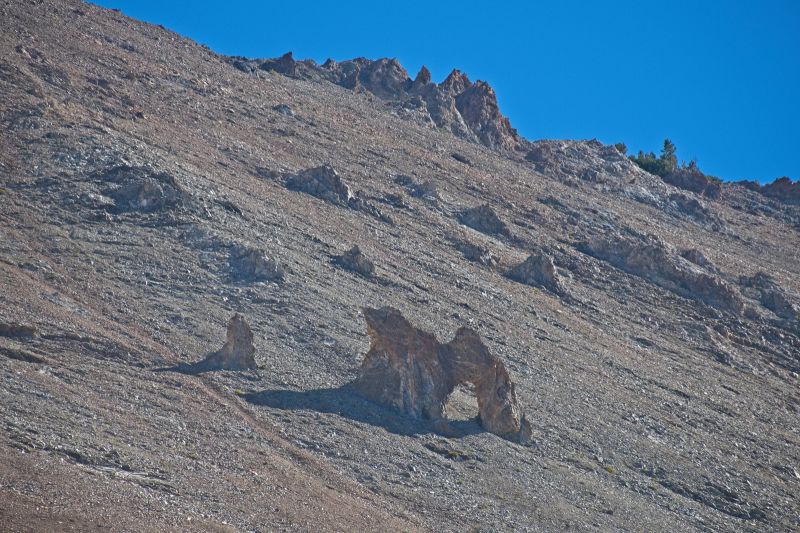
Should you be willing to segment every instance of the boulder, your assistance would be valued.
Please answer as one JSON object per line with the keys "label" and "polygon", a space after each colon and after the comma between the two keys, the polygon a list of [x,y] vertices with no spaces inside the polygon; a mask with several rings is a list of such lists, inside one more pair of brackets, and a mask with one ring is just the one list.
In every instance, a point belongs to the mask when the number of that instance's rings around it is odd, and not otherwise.
{"label": "boulder", "polygon": [[284,271],[281,265],[273,259],[269,258],[264,251],[246,246],[241,245],[237,245],[231,248],[229,256],[229,264],[235,278],[241,280],[256,281],[260,280],[273,281],[283,280],[284,276]]}
{"label": "boulder", "polygon": [[489,235],[497,235],[510,236],[510,232],[507,226],[490,206],[486,204],[475,207],[468,208],[460,212],[458,218],[461,223],[476,230]]}
{"label": "boulder", "polygon": [[228,322],[226,342],[221,349],[211,354],[197,365],[201,370],[241,370],[256,369],[257,365],[254,357],[255,349],[253,343],[253,334],[248,324],[242,315],[235,313]]}
{"label": "boulder", "polygon": [[335,169],[328,165],[325,165],[305,170],[289,177],[286,182],[286,187],[291,190],[303,192],[337,205],[347,206],[353,196],[349,187],[341,178]]}
{"label": "boulder", "polygon": [[565,290],[562,282],[557,272],[552,258],[541,253],[531,255],[524,261],[512,269],[507,273],[507,277],[518,282],[533,286],[541,287],[554,293],[559,294],[564,294]]}
{"label": "boulder", "polygon": [[478,404],[480,424],[488,431],[510,440],[525,443],[530,439],[531,428],[518,404],[514,385],[502,361],[491,354],[476,332],[468,328],[459,328],[453,340],[446,344],[439,343],[435,336],[411,325],[398,310],[388,307],[378,309],[363,309],[371,344],[353,387],[360,394],[372,401],[395,408],[415,418],[442,419],[446,400],[459,384],[470,383],[474,385]]}
{"label": "boulder", "polygon": [[334,257],[334,262],[343,268],[350,271],[355,272],[365,277],[372,277],[375,268],[373,263],[361,252],[359,247],[356,245],[343,254]]}

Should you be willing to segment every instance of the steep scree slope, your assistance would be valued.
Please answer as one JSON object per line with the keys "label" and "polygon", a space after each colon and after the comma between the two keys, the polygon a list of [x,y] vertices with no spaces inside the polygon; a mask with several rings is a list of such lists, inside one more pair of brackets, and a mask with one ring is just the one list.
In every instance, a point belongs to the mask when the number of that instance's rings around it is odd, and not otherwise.
{"label": "steep scree slope", "polygon": [[[785,531],[800,528],[800,454],[798,373],[800,369],[798,207],[738,185],[725,185],[714,201],[669,186],[596,141],[540,141],[522,150],[496,150],[468,139],[481,114],[461,113],[489,92],[455,75],[445,83],[466,129],[430,126],[393,106],[397,65],[385,62],[361,64],[358,77],[366,92],[273,69],[244,72],[227,59],[175,34],[75,0],[0,3],[0,469],[0,519],[8,530],[566,530]],[[451,431],[366,401],[350,389],[370,343],[359,308],[398,308],[412,325],[447,340],[461,327],[470,327],[505,364],[532,430],[530,446],[518,445],[481,429],[473,390],[456,388],[445,409]],[[258,370],[179,372],[220,348],[228,319],[239,312],[251,327]],[[347,200],[335,203],[291,186],[294,177],[329,165],[321,189],[349,191]],[[558,288],[509,273],[532,255]],[[463,213],[486,213],[506,231],[488,233],[461,223]],[[354,248],[372,263],[367,275],[341,266],[342,252]],[[424,71],[403,94],[417,91],[434,121]],[[453,109],[443,98],[440,117]]]}

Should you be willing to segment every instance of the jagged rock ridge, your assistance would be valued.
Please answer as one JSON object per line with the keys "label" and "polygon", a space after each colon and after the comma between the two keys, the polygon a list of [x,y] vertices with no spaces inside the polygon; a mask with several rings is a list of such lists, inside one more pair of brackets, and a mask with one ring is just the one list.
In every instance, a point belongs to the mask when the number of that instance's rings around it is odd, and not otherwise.
{"label": "jagged rock ridge", "polygon": [[432,83],[430,72],[423,66],[413,81],[398,60],[385,58],[374,60],[360,58],[339,62],[329,60],[319,66],[312,60],[296,61],[290,52],[278,58],[262,60],[250,60],[243,58],[230,58],[231,65],[244,72],[271,71],[297,78],[331,82],[352,90],[369,92],[384,100],[400,103],[402,107],[411,107],[430,119],[437,127],[450,131],[460,137],[477,142],[494,149],[514,149],[520,146],[521,140],[507,118],[500,112],[495,93],[491,86],[483,81],[471,82],[467,76],[458,70],[453,70],[441,84]]}

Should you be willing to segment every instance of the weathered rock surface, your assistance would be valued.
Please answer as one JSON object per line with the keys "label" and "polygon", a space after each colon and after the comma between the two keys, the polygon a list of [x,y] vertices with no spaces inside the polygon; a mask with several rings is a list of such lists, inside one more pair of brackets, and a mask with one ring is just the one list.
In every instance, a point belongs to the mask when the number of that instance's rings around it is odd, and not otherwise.
{"label": "weathered rock surface", "polygon": [[721,183],[717,180],[711,178],[707,176],[697,168],[692,166],[678,169],[662,178],[666,182],[676,187],[694,192],[710,199],[717,199],[721,193]]}
{"label": "weathered rock surface", "polygon": [[750,296],[757,300],[766,308],[773,312],[781,318],[791,320],[800,320],[800,309],[792,302],[787,294],[776,282],[772,277],[763,272],[759,272],[751,277],[742,276],[739,281],[740,285],[743,289],[746,295]]}
{"label": "weathered rock surface", "polygon": [[770,183],[762,185],[754,181],[742,181],[736,183],[752,191],[758,192],[770,198],[789,204],[800,204],[800,180],[794,181],[788,177],[781,177]]}
{"label": "weathered rock surface", "polygon": [[469,227],[481,232],[489,235],[510,236],[510,231],[505,223],[500,218],[492,207],[487,204],[465,209],[460,212],[458,216],[458,221]]}
{"label": "weathered rock surface", "polygon": [[412,326],[396,309],[386,307],[379,309],[363,309],[372,346],[365,357],[357,379],[353,385],[356,391],[372,401],[391,406],[417,418],[442,419],[446,400],[458,384],[474,383],[478,405],[480,422],[486,430],[516,442],[526,442],[530,436],[531,429],[518,404],[514,386],[502,361],[491,355],[476,332],[468,328],[459,328],[453,340],[446,344],[439,343],[435,336]]}
{"label": "weathered rock surface", "polygon": [[186,196],[182,188],[172,176],[166,173],[154,171],[150,168],[122,165],[113,168],[104,174],[102,178],[108,185],[106,194],[113,199],[117,211],[131,211],[152,212],[176,206],[182,203]]}
{"label": "weathered rock surface", "polygon": [[237,313],[232,316],[228,324],[226,341],[221,349],[211,354],[197,365],[202,370],[234,370],[239,371],[243,370],[256,369],[257,365],[254,357],[255,351],[252,331],[243,316]]}
{"label": "weathered rock surface", "polygon": [[595,237],[581,244],[579,249],[597,258],[604,260],[629,273],[646,279],[666,289],[688,298],[699,300],[715,308],[739,315],[745,310],[744,302],[736,289],[726,281],[678,255],[673,249],[654,236],[641,236],[637,238],[619,235],[614,235],[607,237]]}
{"label": "weathered rock surface", "polygon": [[229,256],[229,264],[235,278],[241,280],[256,281],[260,280],[273,281],[283,280],[284,276],[284,268],[273,258],[268,257],[266,253],[262,250],[242,245],[236,245],[231,250]]}
{"label": "weathered rock surface", "polygon": [[375,268],[373,262],[368,259],[356,244],[352,248],[343,254],[334,257],[334,262],[345,269],[363,275],[361,276],[370,277],[373,275]]}
{"label": "weathered rock surface", "polygon": [[32,338],[38,335],[38,331],[36,327],[28,325],[16,323],[0,323],[0,336],[3,337],[28,338]]}
{"label": "weathered rock surface", "polygon": [[521,141],[517,133],[500,111],[494,91],[486,82],[478,81],[474,83],[464,74],[454,69],[441,84],[432,83],[429,71],[423,66],[413,81],[397,60],[385,58],[374,60],[362,58],[339,62],[328,60],[321,66],[310,60],[296,61],[290,52],[278,58],[262,60],[250,60],[238,57],[228,59],[233,66],[245,72],[271,71],[292,77],[317,81],[327,81],[355,91],[366,91],[382,99],[395,103],[398,109],[415,109],[428,115],[432,123],[463,138],[479,142],[490,148],[510,150],[518,147]]}
{"label": "weathered rock surface", "polygon": [[452,238],[451,239],[455,246],[463,255],[465,259],[474,262],[479,263],[485,266],[492,267],[496,265],[498,261],[489,249],[473,243],[467,240]]}
{"label": "weathered rock surface", "polygon": [[538,253],[531,255],[524,261],[510,270],[506,275],[511,279],[532,286],[542,287],[556,294],[564,294],[565,290],[564,286],[551,257],[542,253]]}
{"label": "weathered rock surface", "polygon": [[343,206],[347,206],[353,195],[349,187],[341,178],[335,169],[329,165],[324,165],[318,167],[307,169],[300,172],[289,177],[286,182],[286,187],[291,190],[307,193],[328,202]]}

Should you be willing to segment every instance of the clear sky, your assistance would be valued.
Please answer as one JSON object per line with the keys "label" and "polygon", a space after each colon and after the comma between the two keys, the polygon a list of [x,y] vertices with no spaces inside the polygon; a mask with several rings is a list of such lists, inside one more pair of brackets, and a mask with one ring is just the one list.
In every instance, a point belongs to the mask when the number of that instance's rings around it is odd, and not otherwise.
{"label": "clear sky", "polygon": [[472,78],[486,80],[495,88],[502,110],[522,135],[532,140],[544,138],[597,139],[607,143],[626,142],[630,151],[659,151],[665,136],[677,145],[679,159],[697,159],[702,170],[728,180],[747,179],[766,181],[785,175],[800,180],[800,0],[666,1],[434,1],[341,2],[228,0],[224,2],[205,0],[98,0],[97,4],[120,9],[127,15],[164,26],[225,54],[272,58],[291,50],[297,59],[333,59],[396,57],[413,77],[424,63],[438,82],[456,67]]}

